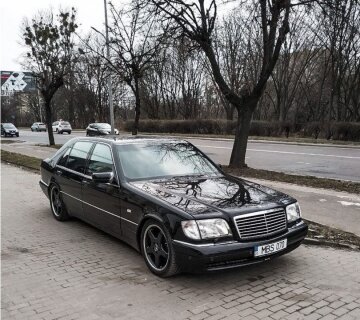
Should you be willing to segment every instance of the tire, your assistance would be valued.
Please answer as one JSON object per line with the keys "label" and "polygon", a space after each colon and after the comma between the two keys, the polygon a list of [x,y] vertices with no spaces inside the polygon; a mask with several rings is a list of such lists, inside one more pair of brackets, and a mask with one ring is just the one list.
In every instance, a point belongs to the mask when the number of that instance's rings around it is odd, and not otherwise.
{"label": "tire", "polygon": [[19,133],[18,134],[17,132],[16,137],[19,137]]}
{"label": "tire", "polygon": [[151,272],[160,277],[170,277],[180,272],[179,268],[176,262],[176,258],[171,239],[170,233],[164,225],[154,220],[148,220],[144,225],[141,232],[141,252],[147,265]]}
{"label": "tire", "polygon": [[68,133],[70,136],[71,132],[71,131],[69,131]]}
{"label": "tire", "polygon": [[64,221],[69,220],[69,216],[67,212],[66,208],[63,202],[60,191],[60,187],[56,184],[51,184],[50,187],[49,191],[50,205],[52,213],[55,219],[59,221]]}

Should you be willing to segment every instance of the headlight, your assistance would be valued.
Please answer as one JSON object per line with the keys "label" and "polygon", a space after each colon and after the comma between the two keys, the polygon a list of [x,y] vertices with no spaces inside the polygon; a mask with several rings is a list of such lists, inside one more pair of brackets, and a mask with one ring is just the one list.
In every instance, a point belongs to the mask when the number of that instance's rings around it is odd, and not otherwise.
{"label": "headlight", "polygon": [[195,220],[191,220],[187,221],[182,221],[181,224],[184,234],[188,237],[192,239],[200,239],[200,235],[198,227]]}
{"label": "headlight", "polygon": [[292,222],[298,220],[301,216],[301,212],[300,207],[298,203],[298,202],[292,204],[287,206],[286,209],[287,218],[288,222]]}
{"label": "headlight", "polygon": [[188,221],[184,221],[181,223],[185,235],[192,239],[204,239],[217,238],[226,236],[230,236],[232,234],[228,224],[224,219],[217,218],[219,219],[192,220]]}

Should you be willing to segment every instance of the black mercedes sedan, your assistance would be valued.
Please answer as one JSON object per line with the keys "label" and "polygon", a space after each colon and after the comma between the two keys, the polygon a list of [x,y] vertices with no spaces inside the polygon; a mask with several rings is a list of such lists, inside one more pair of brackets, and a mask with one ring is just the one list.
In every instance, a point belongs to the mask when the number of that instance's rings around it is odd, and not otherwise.
{"label": "black mercedes sedan", "polygon": [[52,157],[42,161],[40,186],[49,199],[52,213],[56,220],[64,221],[72,217],[77,217],[126,242],[141,252],[148,267],[154,274],[164,277],[170,276],[182,271],[197,272],[219,270],[258,263],[289,252],[298,247],[307,234],[308,228],[301,218],[300,207],[294,198],[261,185],[226,174],[203,153],[190,143],[182,140],[143,138],[84,138],[71,139]]}

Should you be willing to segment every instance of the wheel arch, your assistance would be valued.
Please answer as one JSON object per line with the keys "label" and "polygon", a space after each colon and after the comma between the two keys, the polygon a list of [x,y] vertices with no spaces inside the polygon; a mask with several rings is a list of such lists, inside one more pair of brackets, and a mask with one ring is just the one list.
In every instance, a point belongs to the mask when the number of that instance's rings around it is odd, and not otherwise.
{"label": "wheel arch", "polygon": [[140,244],[141,240],[141,234],[144,226],[146,222],[150,220],[154,220],[166,226],[166,224],[163,218],[153,213],[148,213],[150,214],[146,214],[141,221],[138,226],[136,234],[136,241],[138,249],[141,253],[141,248]]}

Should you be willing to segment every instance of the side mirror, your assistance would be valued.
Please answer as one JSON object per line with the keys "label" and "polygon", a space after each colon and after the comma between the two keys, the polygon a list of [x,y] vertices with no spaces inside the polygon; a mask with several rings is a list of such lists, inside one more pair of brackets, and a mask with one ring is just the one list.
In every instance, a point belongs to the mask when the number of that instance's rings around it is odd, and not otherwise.
{"label": "side mirror", "polygon": [[111,181],[113,177],[113,173],[111,172],[103,172],[101,173],[94,173],[92,174],[92,178],[95,183],[107,183],[111,182]]}

